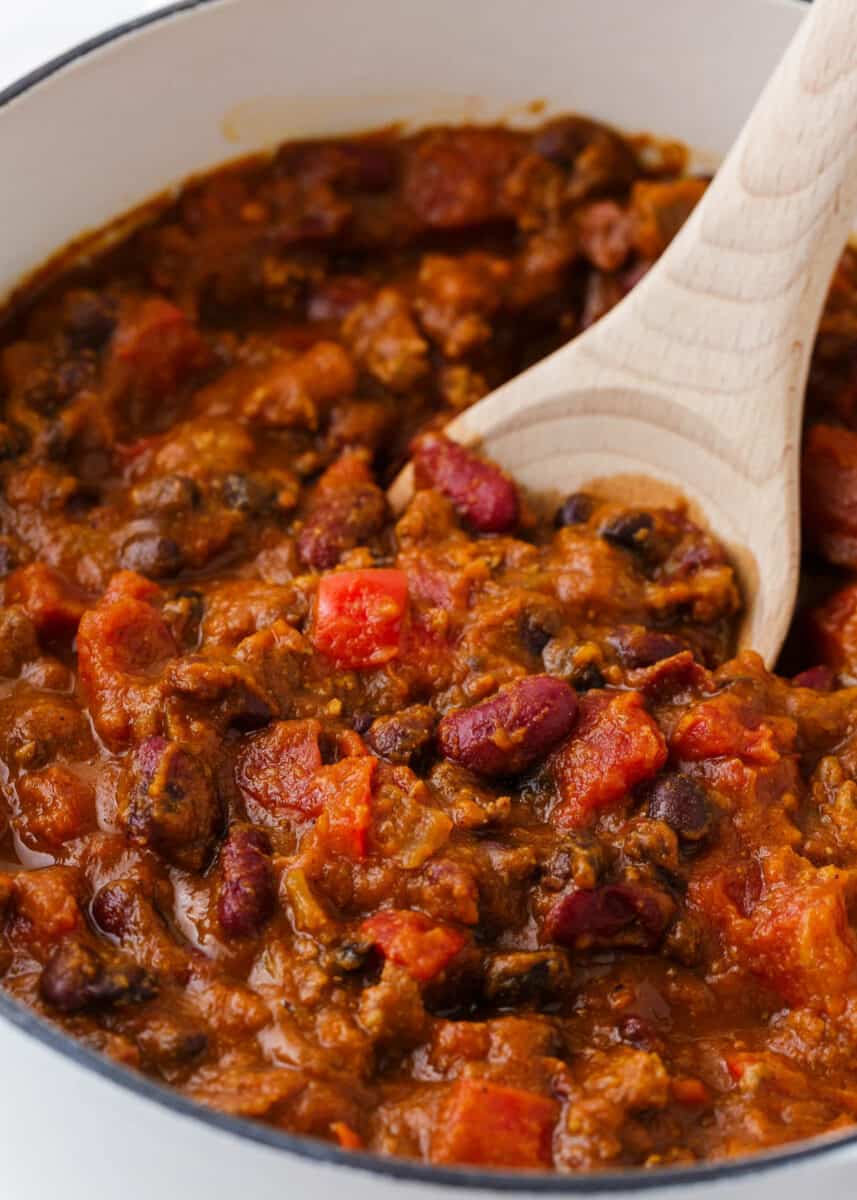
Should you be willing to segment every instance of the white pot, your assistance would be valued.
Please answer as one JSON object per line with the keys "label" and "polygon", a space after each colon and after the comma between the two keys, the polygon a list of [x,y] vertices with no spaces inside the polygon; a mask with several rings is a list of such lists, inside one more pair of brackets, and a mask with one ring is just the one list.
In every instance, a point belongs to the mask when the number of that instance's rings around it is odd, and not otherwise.
{"label": "white pot", "polygon": [[[715,155],[724,152],[803,12],[790,0],[221,0],[190,0],[73,52],[0,95],[0,296],[60,246],[194,172],[292,136],[358,130],[403,119],[416,123],[452,120],[524,119],[527,102],[542,99],[550,111],[577,110],[632,128],[671,134]],[[569,1178],[440,1170],[402,1162],[368,1159],[199,1110],[185,1100],[90,1054],[0,994],[0,1195],[19,1200],[327,1200],[346,1193],[354,1200],[453,1196],[458,1188],[478,1193],[578,1192],[617,1196],[644,1189],[671,1200],[804,1200],[811,1190],[828,1200],[853,1195],[857,1141],[805,1145],[765,1158],[674,1172]]]}

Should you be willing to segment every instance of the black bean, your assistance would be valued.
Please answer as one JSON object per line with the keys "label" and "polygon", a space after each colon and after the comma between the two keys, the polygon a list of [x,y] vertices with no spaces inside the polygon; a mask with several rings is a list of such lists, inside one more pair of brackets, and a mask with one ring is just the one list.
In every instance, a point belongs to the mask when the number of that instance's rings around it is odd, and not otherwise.
{"label": "black bean", "polygon": [[519,626],[519,636],[524,647],[535,657],[540,657],[546,645],[559,631],[562,621],[561,614],[554,609],[544,606],[535,605],[529,608],[522,613]]}
{"label": "black bean", "polygon": [[119,555],[119,564],[123,567],[153,579],[160,579],[173,577],[181,571],[183,564],[183,556],[181,548],[174,539],[155,533],[134,533],[122,544]]}
{"label": "black bean", "polygon": [[365,734],[373,723],[373,718],[372,714],[364,711],[355,711],[352,716],[352,727],[354,731],[361,735]]}
{"label": "black bean", "polygon": [[554,518],[554,524],[556,528],[562,528],[568,526],[586,523],[594,511],[595,503],[594,499],[586,493],[580,492],[570,494],[559,507],[556,511]]}
{"label": "black bean", "polygon": [[518,952],[494,955],[488,962],[486,970],[485,987],[486,998],[502,1007],[513,1007],[522,1003],[539,1003],[563,993],[570,984],[568,964],[565,954],[554,950],[532,952]]}
{"label": "black bean", "polygon": [[4,422],[0,422],[0,462],[16,458],[26,449],[28,440],[25,433],[20,427]]}
{"label": "black bean", "polygon": [[651,666],[688,649],[688,643],[679,637],[640,626],[619,626],[608,635],[606,640],[616,651],[623,666],[634,669]]}
{"label": "black bean", "polygon": [[569,681],[577,692],[583,692],[604,687],[605,681],[603,674],[596,664],[588,663],[572,674]]}
{"label": "black bean", "polygon": [[336,972],[346,974],[361,970],[366,964],[372,949],[371,942],[357,939],[343,942],[333,950],[331,957],[331,964]]}
{"label": "black bean", "polygon": [[701,840],[709,831],[712,817],[710,804],[704,791],[691,777],[682,774],[664,775],[655,781],[649,792],[646,811],[650,818],[664,822],[672,828],[681,840],[693,842]]}
{"label": "black bean", "polygon": [[65,296],[63,304],[63,329],[73,346],[81,348],[100,349],[111,335],[116,325],[115,305],[104,297],[88,289],[75,289]]}
{"label": "black bean", "polygon": [[639,552],[646,549],[654,526],[654,519],[649,512],[627,512],[613,518],[600,531],[603,538],[612,544],[624,549]]}
{"label": "black bean", "polygon": [[79,1012],[88,1008],[143,1002],[154,997],[157,992],[155,981],[140,966],[113,953],[99,952],[78,938],[66,938],[51,954],[42,973],[39,985],[42,998],[55,1009],[67,1013]]}
{"label": "black bean", "polygon": [[227,508],[245,513],[258,514],[270,508],[273,497],[271,489],[255,477],[233,472],[224,479],[221,490],[221,496],[223,503]]}

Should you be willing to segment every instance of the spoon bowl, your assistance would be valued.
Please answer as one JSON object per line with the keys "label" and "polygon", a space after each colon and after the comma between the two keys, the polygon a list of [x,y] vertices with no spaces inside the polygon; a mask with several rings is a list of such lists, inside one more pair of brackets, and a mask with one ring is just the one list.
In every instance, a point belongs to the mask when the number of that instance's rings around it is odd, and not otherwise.
{"label": "spoon bowl", "polygon": [[[532,491],[565,493],[612,480],[611,495],[640,504],[688,498],[692,514],[730,549],[743,587],[746,613],[739,639],[773,666],[789,626],[797,587],[800,546],[798,459],[804,391],[813,342],[829,281],[849,233],[857,201],[857,7],[852,0],[816,0],[703,199],[665,253],[625,299],[585,333],[483,399],[446,427],[448,436],[478,447]],[[408,467],[389,491],[393,507],[402,508],[414,488]]]}

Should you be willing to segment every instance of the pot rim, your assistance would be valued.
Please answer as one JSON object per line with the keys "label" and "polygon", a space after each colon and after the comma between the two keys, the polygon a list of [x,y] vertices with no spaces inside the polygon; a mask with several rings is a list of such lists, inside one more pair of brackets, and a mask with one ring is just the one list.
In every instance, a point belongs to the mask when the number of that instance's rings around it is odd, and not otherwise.
{"label": "pot rim", "polygon": [[[824,1135],[779,1149],[732,1159],[687,1166],[590,1172],[581,1175],[437,1166],[405,1159],[347,1150],[315,1138],[301,1136],[204,1107],[179,1092],[135,1072],[83,1045],[0,988],[0,1018],[88,1071],[150,1102],[238,1138],[321,1163],[351,1168],[387,1178],[463,1189],[595,1196],[606,1193],[644,1193],[660,1188],[673,1190],[682,1186],[724,1183],[753,1174],[761,1175],[820,1156],[841,1157],[857,1144],[857,1133]],[[53,57],[0,90],[0,120],[4,108],[54,76],[114,42],[193,11],[235,0],[179,0],[111,27]],[[767,0],[794,8],[801,0]]]}

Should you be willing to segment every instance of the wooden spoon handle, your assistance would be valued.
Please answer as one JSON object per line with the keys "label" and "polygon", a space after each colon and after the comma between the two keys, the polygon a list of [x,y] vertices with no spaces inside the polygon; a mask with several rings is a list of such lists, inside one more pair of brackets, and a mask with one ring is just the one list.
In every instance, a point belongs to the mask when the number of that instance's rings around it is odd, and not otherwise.
{"label": "wooden spoon handle", "polygon": [[[668,424],[683,426],[696,440],[707,444],[745,479],[759,485],[794,467],[806,374],[815,331],[831,275],[857,214],[857,0],[816,0],[704,198],[656,266],[621,303],[591,329],[463,414],[449,429],[461,441],[485,439],[487,446],[500,429],[536,416],[540,406],[561,404],[563,394],[621,389],[638,397],[641,416],[656,416],[646,397],[670,397]],[[589,400],[590,413],[599,410],[598,400]]]}
{"label": "wooden spoon handle", "polygon": [[591,331],[585,349],[600,366],[610,362],[641,385],[655,385],[729,434],[751,476],[758,482],[780,466],[783,445],[798,436],[806,374],[813,341],[829,281],[857,213],[857,3],[853,0],[817,0],[707,193],[654,272],[628,298],[628,311],[616,310]]}

